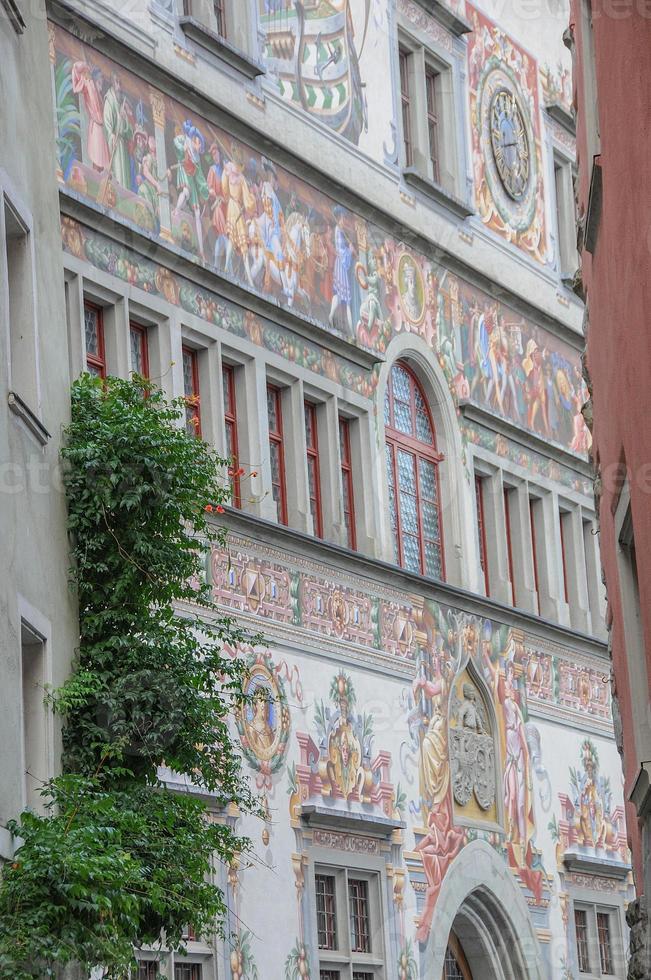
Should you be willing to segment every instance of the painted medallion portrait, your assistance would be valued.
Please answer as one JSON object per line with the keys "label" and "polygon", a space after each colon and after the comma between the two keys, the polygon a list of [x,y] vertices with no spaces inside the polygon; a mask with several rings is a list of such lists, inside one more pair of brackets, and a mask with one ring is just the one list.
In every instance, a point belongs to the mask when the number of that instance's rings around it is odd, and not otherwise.
{"label": "painted medallion portrait", "polygon": [[290,723],[285,694],[278,678],[265,662],[256,661],[251,667],[244,687],[245,701],[241,708],[238,719],[238,729],[244,753],[250,765],[257,770],[265,769],[272,772],[276,770],[282,762],[286,749]]}
{"label": "painted medallion portrait", "polygon": [[400,303],[404,315],[411,324],[418,325],[422,322],[425,312],[425,290],[421,272],[414,258],[408,252],[403,252],[398,261],[397,275]]}

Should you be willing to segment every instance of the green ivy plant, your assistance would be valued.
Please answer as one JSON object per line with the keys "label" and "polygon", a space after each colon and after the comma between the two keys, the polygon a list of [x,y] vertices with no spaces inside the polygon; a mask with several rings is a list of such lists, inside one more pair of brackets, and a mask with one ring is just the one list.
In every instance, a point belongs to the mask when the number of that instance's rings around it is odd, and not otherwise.
{"label": "green ivy plant", "polygon": [[[20,979],[60,975],[68,965],[84,971],[101,964],[108,979],[128,977],[136,946],[164,942],[168,948],[181,949],[184,926],[205,937],[219,930],[225,911],[223,895],[213,881],[215,861],[229,862],[249,845],[224,822],[210,817],[205,800],[219,808],[234,803],[244,812],[260,812],[230,735],[227,717],[241,705],[244,662],[230,654],[243,642],[257,642],[214,607],[205,571],[211,545],[224,540],[210,513],[221,512],[230,492],[219,476],[229,464],[186,430],[186,400],[167,401],[161,391],[143,379],[96,379],[84,374],[72,387],[72,414],[62,450],[72,556],[72,580],[79,602],[80,637],[70,677],[50,698],[63,723],[62,774],[44,786],[45,815],[26,812],[9,828],[21,841],[13,863],[4,868],[0,894],[0,975]],[[172,772],[185,791],[173,791],[160,778],[161,769]]]}

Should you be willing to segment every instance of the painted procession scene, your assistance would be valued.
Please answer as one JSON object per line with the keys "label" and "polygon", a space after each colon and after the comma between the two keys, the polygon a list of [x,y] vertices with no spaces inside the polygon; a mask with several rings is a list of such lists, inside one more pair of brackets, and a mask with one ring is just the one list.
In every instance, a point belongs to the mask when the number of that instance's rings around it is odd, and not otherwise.
{"label": "painted procession scene", "polygon": [[580,410],[587,396],[577,350],[392,237],[242,143],[202,119],[57,27],[54,31],[55,79],[60,177],[67,190],[211,268],[348,341],[369,351],[383,353],[394,335],[407,332],[422,336],[434,350],[456,401],[472,403],[578,455],[586,455],[591,439]]}

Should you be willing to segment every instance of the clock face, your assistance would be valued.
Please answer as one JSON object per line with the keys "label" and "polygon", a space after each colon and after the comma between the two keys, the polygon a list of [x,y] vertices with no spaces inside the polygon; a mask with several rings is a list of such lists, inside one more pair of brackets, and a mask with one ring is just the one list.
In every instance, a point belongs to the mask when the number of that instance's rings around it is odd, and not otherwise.
{"label": "clock face", "polygon": [[494,208],[505,225],[516,231],[523,231],[530,227],[535,211],[538,164],[535,138],[527,100],[511,67],[497,58],[490,58],[485,66],[478,85],[477,106],[480,151],[483,159],[483,174]]}
{"label": "clock face", "polygon": [[523,115],[514,94],[506,88],[497,90],[493,96],[490,108],[490,128],[492,151],[499,176],[506,191],[513,200],[520,201],[526,193],[529,182],[530,166],[530,148]]}

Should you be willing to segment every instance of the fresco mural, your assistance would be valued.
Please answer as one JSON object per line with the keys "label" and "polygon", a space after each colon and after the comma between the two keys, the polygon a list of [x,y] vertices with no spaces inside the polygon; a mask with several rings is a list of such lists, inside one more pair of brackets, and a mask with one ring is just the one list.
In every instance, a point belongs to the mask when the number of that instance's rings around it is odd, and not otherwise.
{"label": "fresco mural", "polygon": [[267,68],[267,77],[282,98],[308,114],[314,119],[353,143],[381,155],[382,143],[389,133],[388,117],[380,115],[385,100],[375,99],[369,104],[366,94],[368,85],[377,81],[382,65],[388,63],[387,0],[258,0],[260,30],[262,37],[261,59]]}
{"label": "fresco mural", "polygon": [[468,2],[465,15],[474,28],[469,37],[468,54],[472,145],[476,206],[484,225],[543,265],[550,259],[546,222],[537,62],[491,20]]}
{"label": "fresco mural", "polygon": [[[554,814],[548,825],[548,830],[554,844],[559,882],[559,898],[567,947],[566,953],[561,957],[562,977],[573,980],[573,927],[570,921],[570,888],[576,896],[577,889],[585,888],[603,894],[605,903],[629,902],[634,894],[627,841],[623,800],[620,787],[614,788],[610,776],[605,774],[600,752],[612,747],[615,760],[616,781],[621,781],[621,770],[613,746],[598,745],[593,738],[586,737],[577,744],[577,766],[570,766],[568,772],[569,793],[559,793],[560,815]],[[593,862],[594,873],[587,872]],[[583,870],[574,870],[574,863]]]}
{"label": "fresco mural", "polygon": [[[514,874],[544,946],[561,921],[570,878],[573,889],[611,887],[606,876],[566,870],[566,856],[596,857],[624,870],[614,886],[623,895],[628,887],[626,845],[620,787],[611,786],[612,761],[602,765],[600,755],[612,736],[608,711],[608,679],[595,663],[571,650],[555,653],[522,631],[491,619],[396,590],[385,592],[361,577],[334,579],[332,568],[233,536],[229,553],[214,549],[212,578],[218,602],[259,618],[272,637],[275,623],[314,635],[318,658],[302,658],[300,676],[293,656],[284,660],[264,649],[246,650],[252,703],[234,720],[246,760],[264,792],[272,798],[282,784],[286,791],[288,824],[274,816],[262,833],[272,828],[277,852],[285,852],[292,868],[291,891],[296,910],[295,937],[283,949],[284,980],[318,975],[309,871],[312,847],[347,866],[356,855],[385,863],[387,951],[397,976],[413,980],[425,976],[441,887],[458,854],[476,838],[488,843]],[[577,763],[568,770],[568,792],[552,796],[552,779],[558,745],[549,733],[573,731]],[[301,807],[311,804],[332,815],[358,815],[366,821],[394,820],[386,836],[372,834],[351,824],[305,822]],[[233,975],[246,978],[246,956],[260,963],[255,943],[236,933],[231,954]],[[368,668],[370,654],[381,668],[391,667],[381,687]],[[246,902],[235,893],[237,913],[251,930]],[[239,868],[237,888],[251,874],[251,896],[257,887],[253,870]],[[564,948],[550,947],[556,978]],[[568,689],[582,691],[581,697],[568,698]],[[574,728],[558,729],[564,720]]]}
{"label": "fresco mural", "polygon": [[[283,307],[317,323],[323,329],[368,350],[383,353],[394,335],[408,331],[422,336],[435,350],[457,404],[468,401],[578,455],[586,455],[591,439],[579,409],[587,397],[576,350],[395,239],[203,119],[58,28],[51,27],[51,45],[58,126],[59,178],[69,192],[130,224]],[[214,317],[211,301],[198,289],[192,301],[186,292],[185,302],[193,302],[198,316]],[[153,284],[175,296],[175,277],[163,270]],[[127,276],[144,276],[151,291],[152,268],[145,261],[126,271]]]}
{"label": "fresco mural", "polygon": [[[401,761],[408,783],[415,769],[418,774],[419,797],[409,805],[416,822],[414,827],[415,847],[406,857],[411,879],[421,903],[416,938],[422,943],[427,942],[439,893],[447,870],[460,850],[476,836],[482,836],[499,851],[520,880],[531,905],[538,907],[542,915],[549,904],[549,881],[536,840],[537,830],[534,801],[534,767],[546,772],[539,759],[539,735],[529,719],[526,692],[527,654],[522,633],[502,625],[426,601],[420,614],[418,672],[405,701],[408,712],[410,738],[401,751]],[[485,699],[488,695],[496,711],[498,733],[493,733]]]}

